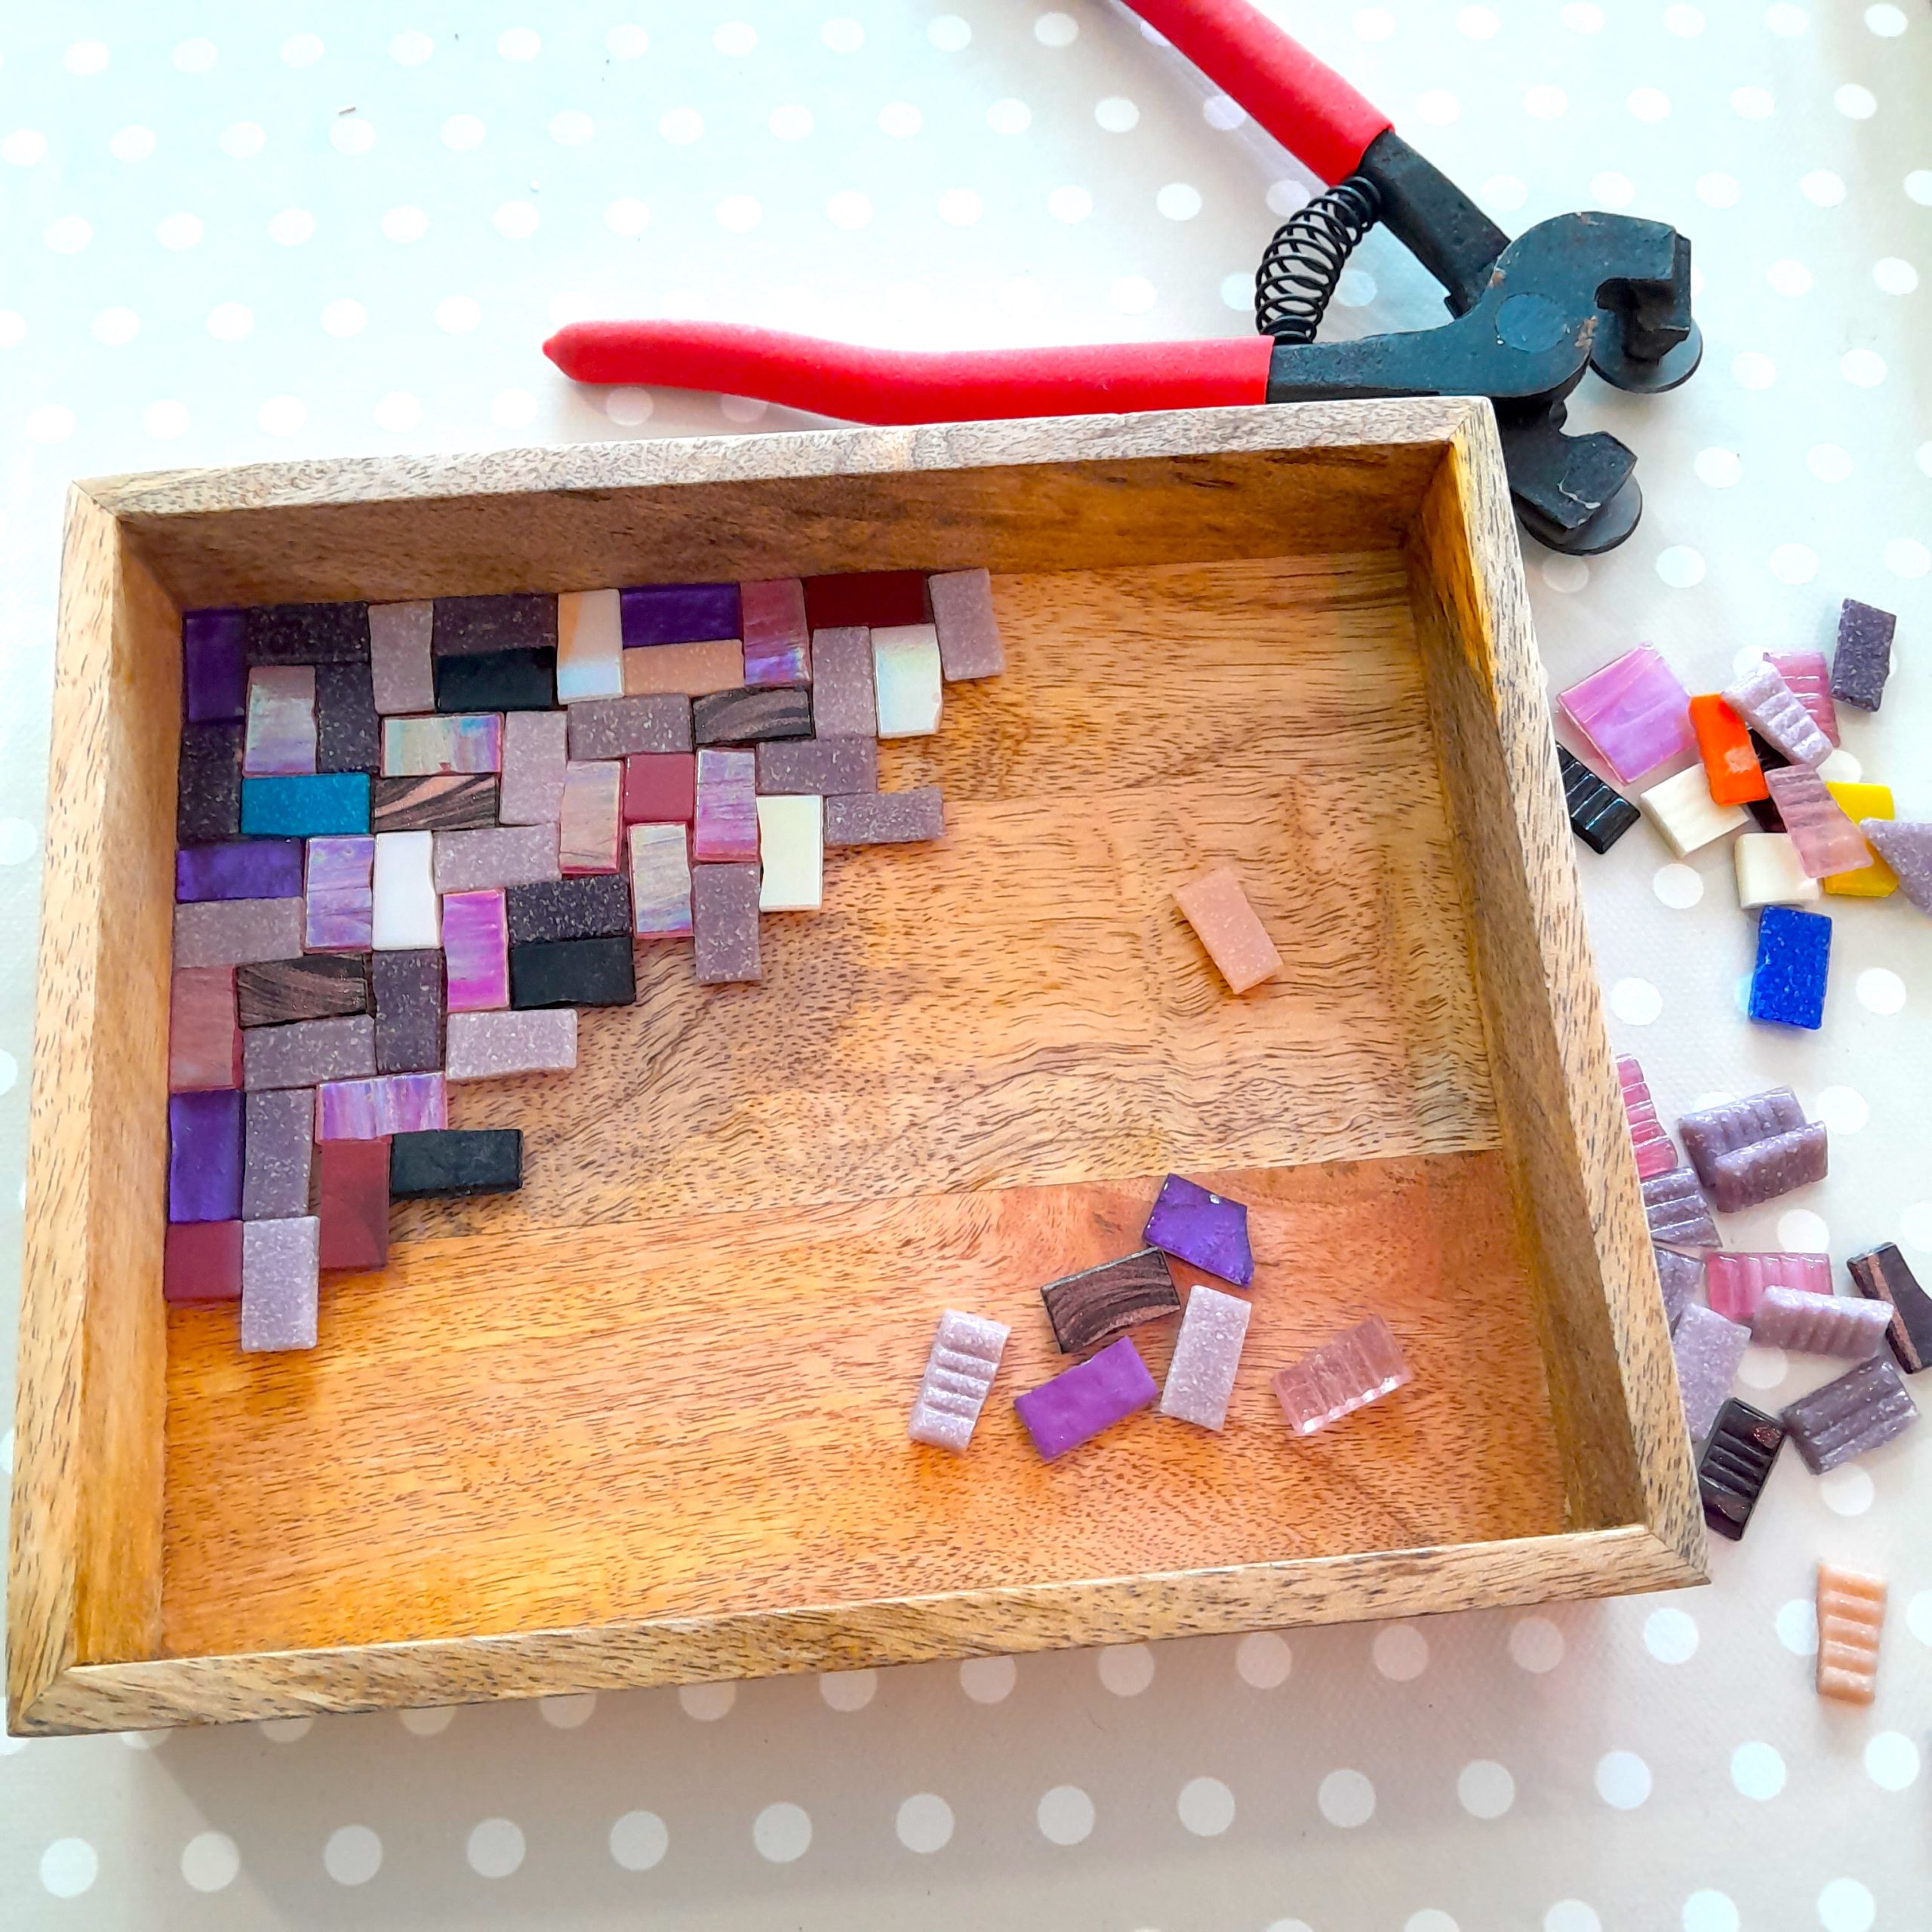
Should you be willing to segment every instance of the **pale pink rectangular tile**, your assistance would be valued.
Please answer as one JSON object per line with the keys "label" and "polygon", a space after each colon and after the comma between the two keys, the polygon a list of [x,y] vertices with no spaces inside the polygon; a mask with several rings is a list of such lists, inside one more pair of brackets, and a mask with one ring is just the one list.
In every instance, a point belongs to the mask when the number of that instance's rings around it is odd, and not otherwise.
{"label": "pale pink rectangular tile", "polygon": [[622,764],[614,761],[568,764],[559,838],[559,866],[564,877],[615,872],[618,868],[622,829]]}
{"label": "pale pink rectangular tile", "polygon": [[291,899],[195,902],[178,904],[175,909],[172,963],[177,968],[237,966],[300,957],[303,951],[305,903],[300,897]]}
{"label": "pale pink rectangular tile", "polygon": [[561,816],[567,758],[568,716],[563,710],[514,712],[506,715],[501,749],[502,764],[497,816],[503,826],[556,825]]}
{"label": "pale pink rectangular tile", "polygon": [[449,1081],[461,1082],[572,1069],[577,1063],[577,1012],[573,1007],[555,1009],[488,1012],[451,1012],[448,1024],[446,1073]]}
{"label": "pale pink rectangular tile", "polygon": [[435,888],[439,892],[494,889],[552,881],[560,877],[558,827],[551,823],[435,833],[433,870]]}

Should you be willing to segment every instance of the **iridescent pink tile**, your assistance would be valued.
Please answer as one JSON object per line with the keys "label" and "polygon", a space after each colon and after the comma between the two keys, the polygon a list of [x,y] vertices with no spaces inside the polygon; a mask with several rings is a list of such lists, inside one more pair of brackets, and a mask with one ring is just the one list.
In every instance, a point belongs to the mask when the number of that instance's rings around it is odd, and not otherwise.
{"label": "iridescent pink tile", "polygon": [[742,616],[744,679],[746,686],[808,685],[811,681],[811,654],[802,582],[794,578],[744,583],[740,587]]}
{"label": "iridescent pink tile", "polygon": [[697,752],[696,817],[692,857],[701,863],[755,861],[758,849],[755,754],[750,750],[706,749]]}
{"label": "iridescent pink tile", "polygon": [[372,943],[374,838],[368,835],[318,837],[306,841],[304,912],[304,948],[308,952],[357,952],[369,950]]}
{"label": "iridescent pink tile", "polygon": [[1272,1385],[1291,1430],[1297,1435],[1309,1435],[1406,1385],[1414,1374],[1385,1321],[1376,1315],[1278,1372]]}
{"label": "iridescent pink tile", "polygon": [[316,1134],[318,1139],[375,1139],[403,1133],[442,1128],[448,1124],[444,1075],[440,1072],[404,1074],[324,1084],[316,1089]]}
{"label": "iridescent pink tile", "polygon": [[1632,1057],[1619,1058],[1617,1065],[1623,1103],[1640,1178],[1647,1179],[1677,1166],[1678,1155],[1667,1131],[1661,1125],[1638,1062]]}
{"label": "iridescent pink tile", "polygon": [[632,824],[629,829],[634,934],[648,938],[690,937],[693,932],[692,883],[688,854],[688,827],[681,823]]}
{"label": "iridescent pink tile", "polygon": [[1775,1286],[1829,1297],[1832,1294],[1832,1265],[1828,1254],[1767,1251],[1727,1251],[1709,1253],[1705,1260],[1707,1299],[1712,1309],[1728,1319],[1747,1324],[1769,1287]]}
{"label": "iridescent pink tile", "polygon": [[1871,864],[1872,852],[1857,826],[1841,808],[1815,770],[1800,763],[1767,771],[1765,781],[1804,870],[1811,878],[1824,878]]}
{"label": "iridescent pink tile", "polygon": [[564,877],[616,872],[618,868],[622,829],[623,764],[616,761],[571,763],[567,764],[560,824],[559,866]]}
{"label": "iridescent pink tile", "polygon": [[1632,781],[1669,760],[1692,753],[1697,746],[1689,715],[1689,695],[1654,648],[1646,645],[1635,648],[1560,695],[1558,705],[1585,740],[1620,780]]}
{"label": "iridescent pink tile", "polygon": [[505,894],[499,890],[445,894],[441,900],[441,937],[445,956],[448,1011],[451,1014],[502,1010],[509,1004],[509,936]]}
{"label": "iridescent pink tile", "polygon": [[383,719],[382,774],[386,777],[427,776],[457,773],[499,773],[502,765],[503,716],[495,712],[414,716],[386,716]]}
{"label": "iridescent pink tile", "polygon": [[1775,668],[1830,743],[1835,747],[1841,743],[1835,704],[1831,687],[1831,670],[1826,656],[1820,652],[1767,653],[1765,661]]}
{"label": "iridescent pink tile", "polygon": [[247,777],[313,774],[316,771],[315,672],[312,666],[257,666],[249,672],[243,771]]}

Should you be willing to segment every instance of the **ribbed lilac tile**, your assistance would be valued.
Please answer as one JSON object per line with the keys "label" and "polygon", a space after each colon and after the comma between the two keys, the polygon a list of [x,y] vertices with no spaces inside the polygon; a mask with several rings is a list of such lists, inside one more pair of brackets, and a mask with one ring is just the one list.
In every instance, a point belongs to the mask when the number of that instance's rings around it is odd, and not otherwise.
{"label": "ribbed lilac tile", "polygon": [[1751,1318],[1753,1338],[1761,1344],[1792,1351],[1862,1360],[1883,1346],[1891,1310],[1881,1303],[1844,1299],[1780,1287],[1767,1288]]}
{"label": "ribbed lilac tile", "polygon": [[1677,1124],[1686,1152],[1700,1182],[1707,1186],[1715,1180],[1718,1160],[1734,1150],[1798,1128],[1805,1124],[1802,1107],[1792,1089],[1783,1086],[1683,1115]]}
{"label": "ribbed lilac tile", "polygon": [[374,909],[373,879],[376,841],[373,835],[318,837],[306,841],[304,949],[310,952],[366,951],[371,946]]}
{"label": "ribbed lilac tile", "polygon": [[948,1309],[941,1315],[910,1417],[908,1434],[913,1441],[960,1453],[968,1447],[998,1368],[1010,1331],[1005,1324],[958,1311]]}
{"label": "ribbed lilac tile", "polygon": [[1251,1311],[1250,1303],[1240,1297],[1198,1284],[1190,1292],[1163,1390],[1160,1414],[1217,1432],[1223,1427]]}
{"label": "ribbed lilac tile", "polygon": [[316,1343],[319,1278],[319,1220],[308,1216],[285,1220],[262,1220],[245,1223],[242,1230],[242,1278],[240,1347],[247,1353],[313,1349]]}
{"label": "ribbed lilac tile", "polygon": [[448,1010],[451,1014],[506,1009],[509,1004],[509,936],[505,896],[501,890],[450,893],[442,897],[441,933],[447,968]]}
{"label": "ribbed lilac tile", "polygon": [[1830,755],[1831,743],[1776,666],[1767,660],[1721,694],[1726,703],[1772,746],[1794,764],[1814,768]]}
{"label": "ribbed lilac tile", "polygon": [[167,1217],[171,1223],[220,1222],[240,1219],[244,1168],[244,1096],[237,1090],[178,1093],[168,1099],[169,1151]]}
{"label": "ribbed lilac tile", "polygon": [[1767,773],[1765,781],[1805,872],[1812,878],[1823,878],[1870,864],[1872,854],[1858,829],[1835,801],[1817,772],[1804,764],[1795,763]]}
{"label": "ribbed lilac tile", "polygon": [[739,585],[731,583],[657,585],[623,589],[620,598],[623,638],[625,648],[740,638],[740,609]]}
{"label": "ribbed lilac tile", "polygon": [[758,848],[755,755],[752,751],[705,748],[697,753],[697,798],[693,857],[700,863],[755,861]]}
{"label": "ribbed lilac tile", "polygon": [[285,899],[217,900],[178,904],[174,917],[173,962],[178,968],[242,965],[298,957],[302,951],[303,900],[299,897]]}
{"label": "ribbed lilac tile", "polygon": [[740,586],[745,681],[747,685],[806,685],[811,681],[810,645],[802,582],[797,578],[745,582]]}
{"label": "ribbed lilac tile", "polygon": [[238,609],[205,609],[185,613],[183,623],[184,718],[189,723],[241,721],[246,716],[247,683],[242,613]]}
{"label": "ribbed lilac tile", "polygon": [[1291,1432],[1306,1437],[1407,1384],[1414,1375],[1384,1318],[1375,1315],[1280,1371],[1273,1379],[1272,1387]]}
{"label": "ribbed lilac tile", "polygon": [[1822,652],[1766,653],[1765,661],[1776,669],[1823,734],[1835,747],[1841,742],[1828,661]]}
{"label": "ribbed lilac tile", "polygon": [[1734,1251],[1709,1254],[1705,1262],[1709,1306],[1716,1312],[1731,1320],[1748,1323],[1769,1287],[1777,1286],[1810,1294],[1829,1297],[1832,1292],[1832,1266],[1829,1256],[1820,1254]]}
{"label": "ribbed lilac tile", "polygon": [[1921,911],[1932,914],[1932,823],[1867,818],[1860,822],[1860,834],[1897,875],[1899,890]]}
{"label": "ribbed lilac tile", "polygon": [[1014,1407],[1042,1460],[1050,1460],[1083,1444],[1113,1424],[1155,1402],[1159,1392],[1129,1337],[1124,1335],[1091,1357],[1016,1398]]}
{"label": "ribbed lilac tile", "polygon": [[243,770],[245,777],[313,774],[318,768],[315,670],[312,666],[257,666],[249,672]]}
{"label": "ribbed lilac tile", "polygon": [[642,938],[682,937],[693,934],[692,878],[688,854],[688,828],[681,823],[636,823],[628,828],[634,934]]}
{"label": "ribbed lilac tile", "polygon": [[316,1091],[316,1137],[318,1140],[382,1138],[401,1133],[447,1127],[445,1081],[441,1072],[420,1072],[327,1083]]}
{"label": "ribbed lilac tile", "polygon": [[1145,1243],[1217,1277],[1244,1288],[1253,1282],[1254,1263],[1247,1234],[1247,1208],[1214,1193],[1177,1174],[1169,1174],[1162,1183],[1144,1231]]}
{"label": "ribbed lilac tile", "polygon": [[1816,1122],[1737,1149],[1721,1157],[1715,1164],[1711,1198],[1720,1211],[1739,1212],[1826,1178],[1829,1168],[1828,1131],[1824,1122]]}
{"label": "ribbed lilac tile", "polygon": [[377,711],[386,715],[434,712],[435,701],[432,654],[433,604],[426,601],[369,607],[368,615],[373,691]]}
{"label": "ribbed lilac tile", "polygon": [[1652,1241],[1660,1244],[1715,1249],[1722,1243],[1707,1202],[1694,1174],[1687,1168],[1674,1168],[1639,1183]]}
{"label": "ribbed lilac tile", "polygon": [[1639,1177],[1645,1180],[1676,1166],[1678,1156],[1668,1134],[1660,1121],[1640,1065],[1633,1057],[1620,1057],[1616,1066]]}
{"label": "ribbed lilac tile", "polygon": [[1688,694],[1654,648],[1644,645],[1561,694],[1558,705],[1589,746],[1620,780],[1632,781],[1667,761],[1690,753],[1696,749],[1690,718]]}
{"label": "ribbed lilac tile", "polygon": [[1672,1338],[1683,1412],[1690,1435],[1694,1441],[1706,1436],[1728,1394],[1738,1366],[1751,1340],[1749,1330],[1700,1305],[1685,1309]]}
{"label": "ribbed lilac tile", "polygon": [[1876,1354],[1836,1379],[1787,1406],[1780,1416],[1805,1463],[1814,1473],[1822,1474],[1895,1438],[1919,1420],[1918,1410],[1889,1355]]}
{"label": "ribbed lilac tile", "polygon": [[180,847],[176,853],[176,897],[177,902],[286,899],[300,896],[303,890],[303,848],[301,841],[291,839],[239,839],[210,845]]}

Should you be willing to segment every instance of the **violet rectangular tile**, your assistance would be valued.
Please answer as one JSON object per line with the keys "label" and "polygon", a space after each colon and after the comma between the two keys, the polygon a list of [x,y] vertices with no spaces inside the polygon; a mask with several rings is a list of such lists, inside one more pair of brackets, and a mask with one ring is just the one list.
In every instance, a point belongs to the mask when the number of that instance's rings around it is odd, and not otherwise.
{"label": "violet rectangular tile", "polygon": [[241,1212],[244,1220],[287,1219],[307,1214],[310,1204],[315,1102],[312,1091],[303,1088],[260,1090],[246,1095],[245,1109],[245,1164]]}
{"label": "violet rectangular tile", "polygon": [[438,891],[497,889],[557,879],[560,876],[558,825],[551,823],[436,833],[433,867],[435,883]]}
{"label": "violet rectangular tile", "polygon": [[625,588],[621,593],[621,620],[624,647],[660,646],[741,637],[740,586],[733,583],[666,584]]}
{"label": "violet rectangular tile", "polygon": [[1006,1324],[949,1309],[940,1318],[909,1422],[908,1435],[912,1441],[959,1453],[967,1449],[995,1377],[1010,1331]]}
{"label": "violet rectangular tile", "polygon": [[1826,1177],[1829,1165],[1828,1134],[1824,1123],[1812,1123],[1789,1133],[1741,1148],[1720,1157],[1715,1164],[1711,1199],[1721,1212],[1739,1212]]}
{"label": "violet rectangular tile", "polygon": [[168,1039],[168,1085],[170,1092],[233,1088],[241,1085],[241,1043],[237,1019],[234,969],[225,968],[184,968],[174,972],[171,983]]}
{"label": "violet rectangular tile", "polygon": [[245,728],[240,722],[190,723],[183,726],[177,766],[177,841],[182,846],[234,838],[239,834]]}
{"label": "violet rectangular tile", "polygon": [[506,896],[510,943],[622,937],[631,931],[631,904],[629,889],[622,874],[579,876],[509,888]]}
{"label": "violet rectangular tile", "polygon": [[1674,1168],[1640,1182],[1640,1189],[1652,1240],[1661,1244],[1706,1248],[1719,1248],[1722,1243],[1707,1202],[1694,1174],[1689,1168]]}
{"label": "violet rectangular tile", "polygon": [[303,951],[303,900],[298,897],[285,899],[207,901],[179,904],[175,909],[173,956],[174,967],[232,966],[297,956]]}
{"label": "violet rectangular tile", "polygon": [[701,863],[755,861],[758,853],[755,755],[750,750],[700,749],[697,757],[696,803],[693,857]]}
{"label": "violet rectangular tile", "polygon": [[251,964],[235,969],[237,1019],[244,1029],[371,1011],[368,961],[358,957],[318,955]]}
{"label": "violet rectangular tile", "polygon": [[1014,1407],[1042,1460],[1051,1460],[1085,1443],[1110,1426],[1154,1403],[1159,1392],[1129,1336],[1124,1335],[1097,1354],[1015,1398]]}
{"label": "violet rectangular tile", "polygon": [[188,611],[183,619],[183,715],[186,721],[195,723],[239,721],[245,718],[247,677],[244,645],[244,620],[241,611],[232,608],[214,608]]}
{"label": "violet rectangular tile", "polygon": [[1730,1540],[1741,1540],[1785,1441],[1786,1432],[1779,1422],[1734,1398],[1726,1401],[1718,1414],[1698,1464],[1698,1483],[1706,1523],[1711,1530]]}
{"label": "violet rectangular tile", "polygon": [[494,713],[384,718],[381,774],[392,777],[423,776],[447,773],[494,773],[501,770],[503,717]]}
{"label": "violet rectangular tile", "polygon": [[1130,1327],[1180,1312],[1181,1303],[1164,1254],[1151,1247],[1045,1284],[1040,1294],[1058,1346],[1063,1353],[1075,1353],[1095,1346]]}
{"label": "violet rectangular tile", "polygon": [[1678,1155],[1669,1134],[1659,1120],[1639,1063],[1634,1057],[1623,1057],[1617,1060],[1617,1067],[1628,1127],[1640,1178],[1647,1179],[1677,1165]]}
{"label": "violet rectangular tile", "polygon": [[620,761],[572,762],[567,764],[563,809],[559,823],[558,864],[563,876],[614,872],[619,866],[622,839],[621,804],[623,768]]}
{"label": "violet rectangular tile", "polygon": [[429,713],[435,709],[432,645],[433,606],[427,601],[371,606],[368,614],[371,650],[372,694],[379,715]]}
{"label": "violet rectangular tile", "polygon": [[1820,652],[1766,653],[1765,661],[1776,669],[1832,745],[1839,745],[1841,739],[1835,703],[1830,687],[1830,671],[1825,655]]}
{"label": "violet rectangular tile", "polygon": [[1892,614],[1849,598],[1841,605],[1832,671],[1831,690],[1835,700],[1869,712],[1878,711],[1890,671],[1897,617]]}
{"label": "violet rectangular tile", "polygon": [[1888,1309],[1890,1320],[1886,1338],[1897,1361],[1908,1374],[1920,1372],[1932,1362],[1932,1299],[1919,1284],[1897,1245],[1889,1243],[1850,1259],[1847,1267],[1857,1293]]}
{"label": "violet rectangular tile", "polygon": [[1689,713],[1689,695],[1657,651],[1647,645],[1633,649],[1559,695],[1559,708],[1594,752],[1619,780],[1628,783],[1669,760],[1690,755],[1696,748]]}
{"label": "violet rectangular tile", "polygon": [[634,934],[639,938],[678,938],[691,936],[693,930],[692,878],[689,854],[689,829],[681,823],[660,825],[635,823],[627,829]]}
{"label": "violet rectangular tile", "polygon": [[178,848],[176,855],[176,899],[180,902],[287,898],[300,895],[303,890],[303,851],[302,841],[291,839],[236,840],[209,845]]}
{"label": "violet rectangular tile", "polygon": [[307,665],[366,660],[371,650],[368,605],[359,601],[285,604],[250,608],[243,612],[245,655],[248,665]]}
{"label": "violet rectangular tile", "polygon": [[1241,1297],[1198,1284],[1191,1290],[1163,1390],[1159,1413],[1216,1432],[1223,1427],[1251,1314],[1250,1304]]}
{"label": "violet rectangular tile", "polygon": [[1729,1319],[1748,1324],[1768,1289],[1775,1285],[1819,1297],[1829,1297],[1832,1293],[1831,1263],[1828,1254],[1781,1251],[1734,1251],[1709,1254],[1706,1260],[1707,1298],[1711,1309]]}
{"label": "violet rectangular tile", "polygon": [[930,576],[927,587],[939,645],[944,679],[948,682],[978,679],[998,675],[1004,669],[1003,645],[993,605],[989,573],[983,568]]}
{"label": "violet rectangular tile", "polygon": [[635,754],[688,752],[692,749],[692,700],[678,694],[660,694],[588,700],[571,705],[568,715],[569,757],[586,761],[620,758]]}
{"label": "violet rectangular tile", "polygon": [[316,1346],[319,1280],[319,1223],[314,1217],[257,1220],[243,1224],[241,1346],[245,1353],[311,1349]]}
{"label": "violet rectangular tile", "polygon": [[1831,743],[1775,666],[1766,661],[1721,694],[1726,703],[1761,737],[1795,767],[1814,768],[1830,755]]}
{"label": "violet rectangular tile", "polygon": [[163,1280],[164,1301],[171,1305],[239,1300],[242,1291],[242,1223],[238,1221],[174,1224],[168,1227],[165,1238]]}
{"label": "violet rectangular tile", "polygon": [[317,771],[316,672],[311,666],[266,666],[249,671],[243,769],[247,777],[301,775]]}
{"label": "violet rectangular tile", "polygon": [[1813,1473],[1821,1474],[1894,1438],[1919,1419],[1917,1408],[1889,1354],[1875,1354],[1838,1378],[1783,1408],[1780,1417],[1801,1456]]}
{"label": "violet rectangular tile", "polygon": [[168,1098],[169,1150],[168,1177],[168,1220],[171,1223],[235,1220],[240,1219],[244,1157],[244,1100],[241,1091],[228,1091],[175,1093]]}
{"label": "violet rectangular tile", "polygon": [[1708,1435],[1725,1399],[1750,1338],[1749,1330],[1705,1307],[1694,1305],[1684,1309],[1672,1337],[1681,1401],[1688,1432],[1694,1443]]}
{"label": "violet rectangular tile", "polygon": [[448,1020],[447,1078],[454,1083],[571,1070],[577,1064],[578,1014],[573,1007],[540,1010],[451,1012]]}
{"label": "violet rectangular tile", "polygon": [[487,774],[446,774],[429,776],[374,778],[371,787],[371,829],[376,832],[472,829],[495,826],[498,821],[499,780]]}
{"label": "violet rectangular tile", "polygon": [[1862,1360],[1884,1346],[1890,1311],[1878,1303],[1809,1293],[1789,1287],[1771,1287],[1766,1291],[1750,1319],[1754,1340],[1761,1345],[1795,1352]]}
{"label": "violet rectangular tile", "polygon": [[340,1138],[372,1139],[447,1126],[445,1078],[441,1072],[402,1073],[324,1084],[316,1089],[316,1137],[318,1140]]}
{"label": "violet rectangular tile", "polygon": [[306,841],[304,949],[312,952],[368,951],[373,943],[373,874],[376,843],[374,835],[316,838]]}
{"label": "violet rectangular tile", "polygon": [[502,777],[497,816],[503,826],[556,825],[561,819],[568,755],[568,717],[564,712],[517,712],[506,715],[502,746]]}
{"label": "violet rectangular tile", "polygon": [[251,1091],[272,1088],[312,1088],[324,1082],[371,1077],[376,1073],[374,1017],[363,1014],[306,1021],[285,1026],[249,1029],[244,1035],[245,1086]]}
{"label": "violet rectangular tile", "polygon": [[697,983],[703,985],[757,982],[761,975],[758,913],[758,867],[754,863],[703,864],[693,868],[692,915]]}
{"label": "violet rectangular tile", "polygon": [[1374,1315],[1278,1372],[1272,1386],[1291,1432],[1299,1437],[1311,1435],[1404,1386],[1414,1375],[1385,1319]]}
{"label": "violet rectangular tile", "polygon": [[506,1008],[509,1002],[509,927],[503,893],[501,890],[451,893],[442,899],[442,938],[445,961],[448,1010],[451,1015]]}
{"label": "violet rectangular tile", "polygon": [[697,698],[692,706],[692,739],[699,747],[808,738],[812,731],[811,694],[804,687],[768,685],[721,692]]}
{"label": "violet rectangular tile", "polygon": [[377,953],[370,962],[376,1030],[377,1072],[383,1075],[433,1071],[444,1064],[445,962],[441,950],[425,949]]}
{"label": "violet rectangular tile", "polygon": [[546,647],[451,654],[435,658],[436,709],[443,713],[511,713],[520,711],[549,711],[557,707],[555,650]]}
{"label": "violet rectangular tile", "polygon": [[874,738],[854,737],[803,739],[761,743],[755,748],[757,791],[767,795],[852,795],[877,792],[878,780],[878,747]]}
{"label": "violet rectangular tile", "polygon": [[552,593],[516,592],[435,599],[431,645],[434,655],[460,654],[530,648],[555,649],[558,639],[557,599]]}
{"label": "violet rectangular tile", "polygon": [[810,641],[801,581],[795,578],[746,582],[740,586],[745,681],[749,686],[802,685],[811,682]]}
{"label": "violet rectangular tile", "polygon": [[1147,1244],[1239,1287],[1249,1287],[1254,1277],[1254,1262],[1248,1236],[1247,1206],[1206,1189],[1179,1175],[1169,1174],[1162,1182],[1143,1235]]}
{"label": "violet rectangular tile", "polygon": [[941,794],[938,787],[923,787],[906,792],[826,796],[824,833],[827,848],[937,841],[944,835],[944,818]]}
{"label": "violet rectangular tile", "polygon": [[374,702],[370,666],[365,664],[318,666],[315,670],[316,769],[321,773],[375,772],[380,768],[382,728]]}
{"label": "violet rectangular tile", "polygon": [[855,737],[876,740],[878,726],[872,648],[869,629],[859,626],[814,629],[811,640],[814,734],[820,739]]}

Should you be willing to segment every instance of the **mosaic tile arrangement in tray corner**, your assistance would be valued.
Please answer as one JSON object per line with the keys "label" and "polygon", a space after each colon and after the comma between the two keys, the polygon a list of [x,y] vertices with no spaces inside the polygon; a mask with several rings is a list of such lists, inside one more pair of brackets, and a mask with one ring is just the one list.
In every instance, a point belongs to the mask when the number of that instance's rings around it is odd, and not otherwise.
{"label": "mosaic tile arrangement in tray corner", "polygon": [[1004,663],[986,571],[914,572],[455,598],[386,605],[337,603],[191,611],[186,618],[169,1066],[167,1299],[239,1302],[242,1348],[263,1352],[314,1346],[321,1272],[383,1265],[391,1199],[510,1191],[522,1181],[521,1133],[447,1127],[448,1084],[563,1072],[577,1063],[578,1010],[635,1001],[633,945],[691,942],[698,982],[720,986],[760,979],[760,917],[820,907],[825,848],[929,841],[943,832],[939,790],[879,791],[878,741],[937,733],[946,683],[996,675]]}

